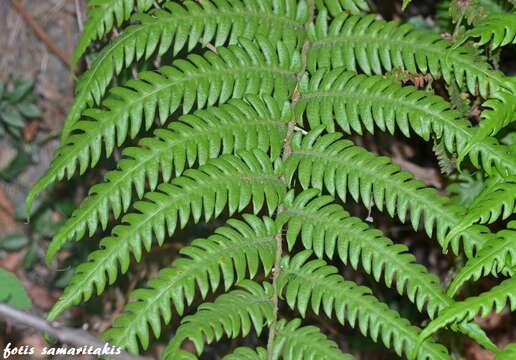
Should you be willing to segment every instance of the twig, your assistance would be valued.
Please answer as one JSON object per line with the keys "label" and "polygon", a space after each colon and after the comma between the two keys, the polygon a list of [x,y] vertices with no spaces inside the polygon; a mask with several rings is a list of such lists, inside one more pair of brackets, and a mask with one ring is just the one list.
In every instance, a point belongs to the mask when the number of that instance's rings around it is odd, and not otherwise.
{"label": "twig", "polygon": [[[67,328],[52,324],[47,321],[29,313],[18,310],[6,304],[0,303],[0,318],[7,320],[13,321],[15,326],[24,325],[31,327],[41,332],[45,332],[54,337],[63,343],[79,347],[90,346],[96,349],[102,349],[106,346],[112,346],[81,330]],[[125,360],[143,360],[145,358],[132,355],[126,352],[121,351],[119,355],[111,356],[118,359]]]}
{"label": "twig", "polygon": [[44,30],[30,14],[24,6],[17,0],[10,0],[13,6],[24,20],[31,28],[34,32],[34,33],[45,45],[62,63],[68,67],[70,67],[70,61],[63,51],[57,47]]}
{"label": "twig", "polygon": [[78,27],[80,32],[83,32],[84,28],[83,25],[83,21],[82,17],[81,8],[79,2],[79,0],[75,0],[75,10],[77,21]]}

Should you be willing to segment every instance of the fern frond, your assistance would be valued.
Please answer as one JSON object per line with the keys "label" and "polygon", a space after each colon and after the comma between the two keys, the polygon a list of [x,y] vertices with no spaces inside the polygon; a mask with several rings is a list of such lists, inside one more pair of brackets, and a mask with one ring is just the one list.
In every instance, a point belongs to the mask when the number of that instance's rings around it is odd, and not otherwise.
{"label": "fern frond", "polygon": [[500,177],[502,176],[495,176],[486,181],[482,190],[478,196],[472,202],[460,223],[450,232],[448,236],[452,237],[461,232],[465,229],[476,223],[485,224],[490,224],[500,219],[506,219],[516,212],[516,176]]}
{"label": "fern frond", "polygon": [[493,311],[500,313],[507,304],[511,312],[516,310],[516,278],[513,277],[504,281],[488,291],[476,296],[467,298],[463,301],[457,302],[442,311],[437,318],[431,321],[421,333],[419,337],[418,343],[420,343],[439,330],[451,324],[474,319],[478,315],[484,318]]}
{"label": "fern frond", "polygon": [[463,284],[470,280],[478,280],[481,276],[485,276],[489,274],[496,276],[504,271],[505,268],[516,269],[516,223],[509,224],[509,229],[498,232],[496,237],[490,240],[478,253],[474,258],[469,259],[465,265],[453,279],[448,289],[449,296],[454,296]]}
{"label": "fern frond", "polygon": [[453,176],[454,183],[446,187],[446,191],[450,194],[450,199],[452,203],[468,208],[483,189],[485,181],[483,174],[479,172],[471,173],[467,170],[465,170]]}
{"label": "fern frond", "polygon": [[295,319],[289,322],[281,320],[276,324],[277,330],[277,336],[274,344],[272,359],[276,360],[280,358],[286,360],[311,359],[342,360],[350,360],[354,359],[351,355],[343,353],[335,342],[329,339],[322,333],[318,327],[314,326],[301,326],[301,319]]}
{"label": "fern frond", "polygon": [[[464,149],[458,151],[460,161],[477,146],[483,146],[478,144],[484,143],[489,144],[492,138],[503,129],[515,121],[516,121],[516,95],[507,91],[499,91],[482,104],[483,110],[481,114],[481,121],[472,138]],[[515,174],[511,170],[510,174]],[[510,155],[514,158],[514,154]]]}
{"label": "fern frond", "polygon": [[230,98],[241,98],[245,95],[256,94],[273,94],[278,101],[287,99],[296,84],[296,70],[299,64],[299,54],[295,51],[290,51],[282,42],[273,47],[266,39],[260,38],[257,44],[245,39],[241,39],[241,46],[232,46],[218,49],[217,53],[209,52],[202,57],[195,54],[174,62],[172,67],[168,66],[161,67],[160,72],[142,72],[139,80],[128,81],[127,87],[117,87],[112,90],[113,96],[104,102],[108,110],[90,109],[83,113],[90,119],[79,121],[72,129],[76,134],[71,135],[59,148],[47,171],[32,188],[26,199],[28,213],[36,196],[54,181],[72,177],[77,171],[81,174],[88,168],[95,166],[100,158],[104,146],[105,156],[110,156],[115,146],[121,146],[127,137],[135,138],[141,128],[150,129],[157,113],[162,124],[167,120],[168,116],[182,105],[182,113],[188,113],[196,104],[199,109],[219,103],[224,103]]}
{"label": "fern frond", "polygon": [[402,295],[406,292],[411,302],[415,303],[421,312],[426,304],[426,310],[431,317],[444,308],[450,305],[453,301],[445,295],[440,285],[437,276],[429,273],[424,266],[417,264],[415,258],[405,245],[395,244],[378,230],[371,228],[359,219],[352,216],[339,205],[334,203],[332,197],[320,195],[319,190],[309,189],[294,198],[292,191],[287,196],[285,202],[285,210],[278,219],[279,223],[287,222],[288,228],[286,235],[289,250],[293,248],[299,237],[305,249],[313,250],[317,257],[322,258],[325,253],[331,260],[336,252],[339,258],[346,264],[350,263],[352,267],[357,270],[359,263],[365,272],[372,275],[377,282],[382,279],[388,287],[392,287],[395,280],[397,291]]}
{"label": "fern frond", "polygon": [[[279,217],[277,221],[281,224],[288,220],[288,229],[286,235],[289,251],[295,244],[299,236],[305,249],[313,250],[317,257],[322,258],[324,253],[329,259],[333,258],[335,251],[345,264],[349,263],[356,271],[359,263],[365,272],[372,275],[376,281],[381,281],[381,277],[389,289],[396,282],[395,288],[401,296],[406,292],[410,301],[416,304],[417,308],[422,311],[425,306],[428,314],[432,318],[442,309],[452,304],[453,300],[444,293],[436,276],[428,272],[424,266],[417,264],[414,256],[410,253],[405,245],[395,244],[378,230],[371,228],[359,219],[352,217],[339,205],[333,203],[333,197],[320,195],[319,190],[310,189],[303,192],[294,199],[292,191],[287,195],[284,202],[285,210]],[[472,338],[487,349],[496,349],[496,347],[482,330],[475,323],[469,324],[464,323],[459,326],[460,331]]]}
{"label": "fern frond", "polygon": [[[400,356],[409,355],[416,344],[420,330],[405,319],[401,318],[399,314],[375,298],[369,289],[344,280],[342,276],[338,274],[338,269],[328,265],[322,260],[307,261],[312,252],[303,251],[291,259],[285,257],[282,262],[282,272],[278,281],[279,289],[285,289],[285,298],[291,309],[295,308],[304,316],[309,305],[315,313],[319,314],[321,307],[326,315],[332,318],[333,312],[336,318],[341,324],[348,323],[352,328],[357,325],[363,335],[369,337],[376,343],[380,337],[385,346],[392,349]],[[425,342],[416,359],[450,359],[446,349],[441,345],[430,342]]]}
{"label": "fern frond", "polygon": [[463,119],[460,113],[452,110],[450,104],[442,98],[410,86],[402,86],[393,80],[378,76],[358,75],[340,68],[332,70],[319,70],[310,79],[305,75],[299,86],[301,97],[295,108],[298,119],[302,120],[305,113],[311,129],[323,123],[328,131],[333,132],[337,124],[346,133],[356,132],[362,134],[364,128],[372,134],[376,125],[381,130],[393,134],[397,127],[407,137],[411,137],[411,130],[426,141],[434,137],[440,139],[449,152],[457,154],[465,152],[466,147],[470,146],[469,157],[473,165],[491,174],[496,167],[502,173],[516,174],[516,158],[509,148],[499,144],[492,138],[480,141],[474,146],[470,145],[476,136],[476,131],[467,120]]}
{"label": "fern frond", "polygon": [[501,130],[516,120],[516,96],[512,93],[504,91],[500,91],[492,96],[492,97],[482,104],[484,109],[481,114],[481,120],[480,124],[481,134],[485,134],[487,136],[494,136]]}
{"label": "fern frond", "polygon": [[[494,15],[492,14],[504,13],[511,10],[514,7],[510,3],[511,0],[476,0],[469,3],[477,6],[477,15],[480,17]],[[438,22],[440,26],[444,28],[443,31],[446,30],[453,31],[453,26],[454,20],[452,19],[451,12],[452,0],[440,0],[437,5],[436,13],[436,17]]]}
{"label": "fern frond", "polygon": [[164,359],[175,359],[174,354],[178,353],[183,342],[188,339],[193,342],[196,350],[200,356],[203,352],[205,343],[210,344],[221,339],[225,335],[230,339],[247,336],[253,328],[259,336],[264,328],[270,325],[273,320],[273,310],[272,299],[273,289],[271,284],[267,283],[259,284],[249,280],[244,280],[238,284],[241,289],[221,295],[212,303],[207,303],[200,305],[196,313],[182,319],[181,323],[174,336],[164,351]]}
{"label": "fern frond", "polygon": [[507,345],[503,350],[496,354],[495,359],[496,360],[511,360],[515,358],[516,358],[516,343],[512,343],[512,344]]}
{"label": "fern frond", "polygon": [[159,277],[148,282],[147,288],[137,290],[132,293],[132,301],[126,306],[124,314],[115,320],[113,327],[102,335],[112,344],[138,352],[138,338],[143,349],[147,349],[149,342],[149,324],[156,338],[160,335],[162,321],[165,325],[171,321],[172,305],[179,315],[183,315],[185,305],[190,305],[195,297],[195,288],[199,289],[203,300],[209,291],[215,291],[222,281],[226,292],[234,283],[238,283],[247,278],[253,279],[262,264],[266,276],[273,266],[276,246],[274,238],[278,230],[273,220],[266,218],[260,219],[253,215],[244,215],[244,221],[236,220],[228,220],[229,227],[223,227],[216,230],[215,234],[206,239],[195,240],[192,244],[180,250],[183,257],[174,261],[171,267],[161,270]]}
{"label": "fern frond", "polygon": [[[89,0],[88,3],[89,8],[87,14],[87,19],[84,26],[84,30],[79,39],[72,60],[72,68],[76,64],[89,46],[96,40],[101,39],[112,30],[114,26],[121,26],[123,22],[129,19],[135,10],[142,12],[147,11],[153,4],[153,0]],[[156,3],[160,3],[164,0],[157,0]]]}
{"label": "fern frond", "polygon": [[138,14],[134,18],[137,24],[127,27],[96,59],[89,70],[83,74],[77,84],[77,93],[73,104],[65,120],[62,132],[62,140],[66,138],[85,108],[99,104],[112,80],[112,76],[137,61],[164,54],[171,48],[174,56],[185,47],[190,52],[198,42],[205,46],[212,41],[214,46],[221,46],[225,44],[236,44],[238,38],[245,37],[251,39],[261,36],[266,37],[273,45],[282,40],[289,49],[298,48],[305,38],[303,24],[307,15],[304,0],[297,4],[295,0],[262,0],[218,1],[208,0],[200,2],[187,0],[182,5],[167,1],[161,9],[154,10],[148,14]]}
{"label": "fern frond", "polygon": [[[341,360],[353,360],[351,355],[343,353],[335,342],[327,338],[317,326],[301,326],[301,319],[295,319],[289,322],[282,319],[276,325],[277,335],[272,350],[272,360],[282,359],[287,360],[310,359]],[[224,360],[263,360],[267,359],[267,353],[265,349],[261,348],[254,349],[244,348],[237,348],[233,353],[224,357]],[[179,352],[169,350],[169,352],[165,352],[164,359],[176,359]],[[218,323],[215,331],[219,332],[223,330]],[[232,324],[228,324],[224,329],[229,337],[230,332],[226,330]],[[257,299],[248,299],[249,303],[254,304]],[[235,318],[234,325],[238,324],[239,320]],[[200,322],[199,326],[207,326]],[[230,307],[227,311],[234,311]],[[211,332],[207,335],[213,337]],[[202,341],[202,337],[196,340]],[[242,308],[246,304],[241,304]],[[214,317],[212,321],[217,321]]]}
{"label": "fern frond", "polygon": [[391,71],[395,68],[406,70],[412,73],[429,73],[434,77],[442,76],[448,84],[454,82],[460,87],[465,86],[474,95],[478,89],[481,95],[485,97],[507,86],[503,74],[494,70],[484,61],[480,61],[477,55],[466,48],[457,47],[433,33],[415,29],[413,25],[392,21],[376,20],[374,15],[364,16],[341,14],[329,23],[323,10],[319,15],[317,21],[309,29],[308,36],[312,44],[307,59],[308,69],[313,73],[317,68],[340,67],[355,71],[359,68],[366,74],[381,74],[385,71]]}
{"label": "fern frond", "polygon": [[274,212],[285,193],[285,185],[274,173],[270,161],[265,154],[256,150],[255,152],[242,152],[241,159],[232,155],[224,155],[207,163],[198,169],[190,169],[169,184],[161,184],[156,192],[148,193],[143,201],[137,202],[134,206],[137,212],[127,214],[122,219],[122,225],[116,226],[109,237],[103,239],[100,244],[100,249],[90,254],[87,261],[79,266],[75,274],[60,300],[52,309],[49,318],[54,319],[67,308],[73,304],[88,300],[92,296],[95,286],[98,294],[102,293],[107,283],[112,284],[116,279],[119,272],[124,273],[128,270],[131,253],[139,262],[142,255],[142,246],[149,252],[154,237],[159,245],[163,243],[167,234],[172,237],[177,227],[184,228],[190,219],[198,224],[203,214],[206,221],[218,216],[227,206],[230,215],[243,210],[249,204],[253,204],[253,213],[258,213],[266,203],[270,215]]}
{"label": "fern frond", "polygon": [[265,348],[259,347],[255,349],[251,349],[246,347],[239,347],[232,353],[225,356],[222,360],[267,360],[267,352]]}
{"label": "fern frond", "polygon": [[320,136],[324,129],[320,128],[312,131],[303,137],[297,134],[292,141],[293,153],[286,165],[287,178],[290,182],[296,173],[303,190],[312,187],[321,190],[325,187],[331,194],[335,194],[345,202],[348,190],[355,201],[360,201],[368,208],[375,206],[381,211],[385,208],[387,213],[393,218],[396,214],[403,224],[407,219],[407,213],[414,229],[418,230],[421,218],[423,218],[423,225],[427,235],[432,236],[435,227],[436,237],[445,251],[450,243],[454,253],[458,254],[461,241],[467,256],[471,257],[475,251],[483,246],[493,236],[486,227],[476,225],[465,230],[460,235],[445,241],[448,232],[460,223],[462,214],[466,211],[462,207],[452,204],[448,198],[439,195],[435,189],[426,187],[422,181],[415,180],[412,174],[400,170],[399,166],[391,162],[389,158],[375,155],[347,140],[341,140],[342,134],[334,133]]}
{"label": "fern frond", "polygon": [[316,6],[319,11],[327,10],[333,17],[337,16],[342,13],[359,14],[363,12],[369,12],[370,10],[367,0],[316,0]]}
{"label": "fern frond", "polygon": [[473,38],[478,38],[476,45],[481,46],[490,43],[491,49],[493,50],[511,44],[516,44],[516,13],[500,13],[491,15],[477,24],[464,35],[464,41]]}
{"label": "fern frond", "polygon": [[286,130],[286,123],[290,118],[289,109],[269,97],[262,98],[251,96],[244,101],[235,99],[224,105],[194,112],[194,115],[184,115],[164,129],[156,130],[153,137],[145,138],[139,141],[138,146],[125,149],[122,154],[124,158],[119,164],[119,168],[106,174],[106,181],[92,187],[88,196],[59,229],[48,248],[47,262],[51,261],[64,243],[72,239],[79,240],[88,231],[91,236],[99,226],[105,231],[111,207],[115,220],[127,210],[132,200],[133,186],[139,200],[144,195],[146,182],[151,192],[155,190],[161,178],[164,183],[169,182],[173,175],[178,176],[196,163],[203,166],[208,160],[224,154],[256,149],[271,153],[271,158],[276,160],[280,155],[282,143]]}

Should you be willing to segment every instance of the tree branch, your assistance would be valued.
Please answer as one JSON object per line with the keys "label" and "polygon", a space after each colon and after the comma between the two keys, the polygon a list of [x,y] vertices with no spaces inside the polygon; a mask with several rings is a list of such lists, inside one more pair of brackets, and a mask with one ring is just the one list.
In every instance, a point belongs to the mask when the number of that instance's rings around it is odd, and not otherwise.
{"label": "tree branch", "polygon": [[[107,344],[101,340],[82,330],[72,329],[52,324],[47,321],[29,313],[18,310],[4,303],[0,303],[0,317],[1,319],[13,321],[15,326],[25,325],[35,329],[41,332],[45,332],[54,337],[63,343],[78,347],[89,346],[96,348],[102,348]],[[114,358],[125,360],[142,360],[146,358],[132,355],[123,351],[118,355],[114,356],[110,355]]]}

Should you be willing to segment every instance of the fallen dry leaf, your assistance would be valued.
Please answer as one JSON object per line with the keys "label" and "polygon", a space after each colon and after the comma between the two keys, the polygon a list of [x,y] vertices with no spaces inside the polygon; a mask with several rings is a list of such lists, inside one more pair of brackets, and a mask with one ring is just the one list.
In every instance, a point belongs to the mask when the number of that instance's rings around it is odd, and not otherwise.
{"label": "fallen dry leaf", "polygon": [[14,219],[15,209],[14,205],[7,195],[4,187],[0,183],[0,236],[9,234],[15,231],[18,226],[16,220]]}

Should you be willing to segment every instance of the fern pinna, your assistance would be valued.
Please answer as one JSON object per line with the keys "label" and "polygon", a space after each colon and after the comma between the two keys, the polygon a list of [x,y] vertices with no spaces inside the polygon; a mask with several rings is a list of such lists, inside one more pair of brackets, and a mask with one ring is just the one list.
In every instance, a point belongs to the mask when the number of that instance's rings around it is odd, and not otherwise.
{"label": "fern pinna", "polygon": [[[228,359],[351,359],[316,321],[326,317],[355,328],[401,357],[412,359],[452,359],[452,353],[432,335],[444,327],[468,336],[503,360],[514,348],[498,349],[475,322],[475,316],[515,306],[516,226],[500,224],[516,211],[516,152],[496,136],[516,119],[516,81],[495,69],[482,54],[488,45],[492,51],[515,43],[516,23],[510,4],[451,40],[404,23],[381,20],[364,0],[207,0],[199,1],[91,0],[88,20],[74,59],[77,63],[94,41],[105,39],[116,26],[120,34],[109,41],[78,80],[76,97],[63,126],[62,142],[48,170],[34,186],[27,199],[29,210],[37,195],[57,181],[81,175],[121,149],[121,159],[115,169],[109,170],[57,232],[48,249],[49,263],[66,243],[108,233],[76,272],[48,318],[54,320],[67,309],[99,295],[154,247],[177,241],[175,234],[186,226],[216,220],[226,222],[210,236],[182,245],[173,262],[142,288],[134,291],[124,311],[103,334],[105,340],[136,353],[146,350],[154,337],[169,342],[162,356],[167,359],[193,359],[202,354],[207,343],[251,336],[257,348],[239,347],[224,355]],[[352,141],[358,134],[383,132],[402,137],[418,137],[437,146],[440,156],[457,159],[456,171],[470,170],[480,176],[486,185],[470,204],[463,204],[422,182],[388,158]],[[448,289],[404,246],[345,209],[353,202],[383,212],[438,242],[443,252],[466,257],[466,264],[456,271]],[[421,329],[376,297],[370,289],[344,277],[341,264],[349,266],[407,298],[429,323]],[[399,72],[413,76],[425,74],[451,92],[456,88],[483,103],[479,125],[474,124],[444,97],[434,94],[433,88],[419,89],[400,80]],[[489,274],[506,278],[499,285],[484,293],[458,301],[454,298],[466,283]],[[187,339],[195,344],[195,354],[184,349]],[[499,228],[486,227],[496,222]]]}

